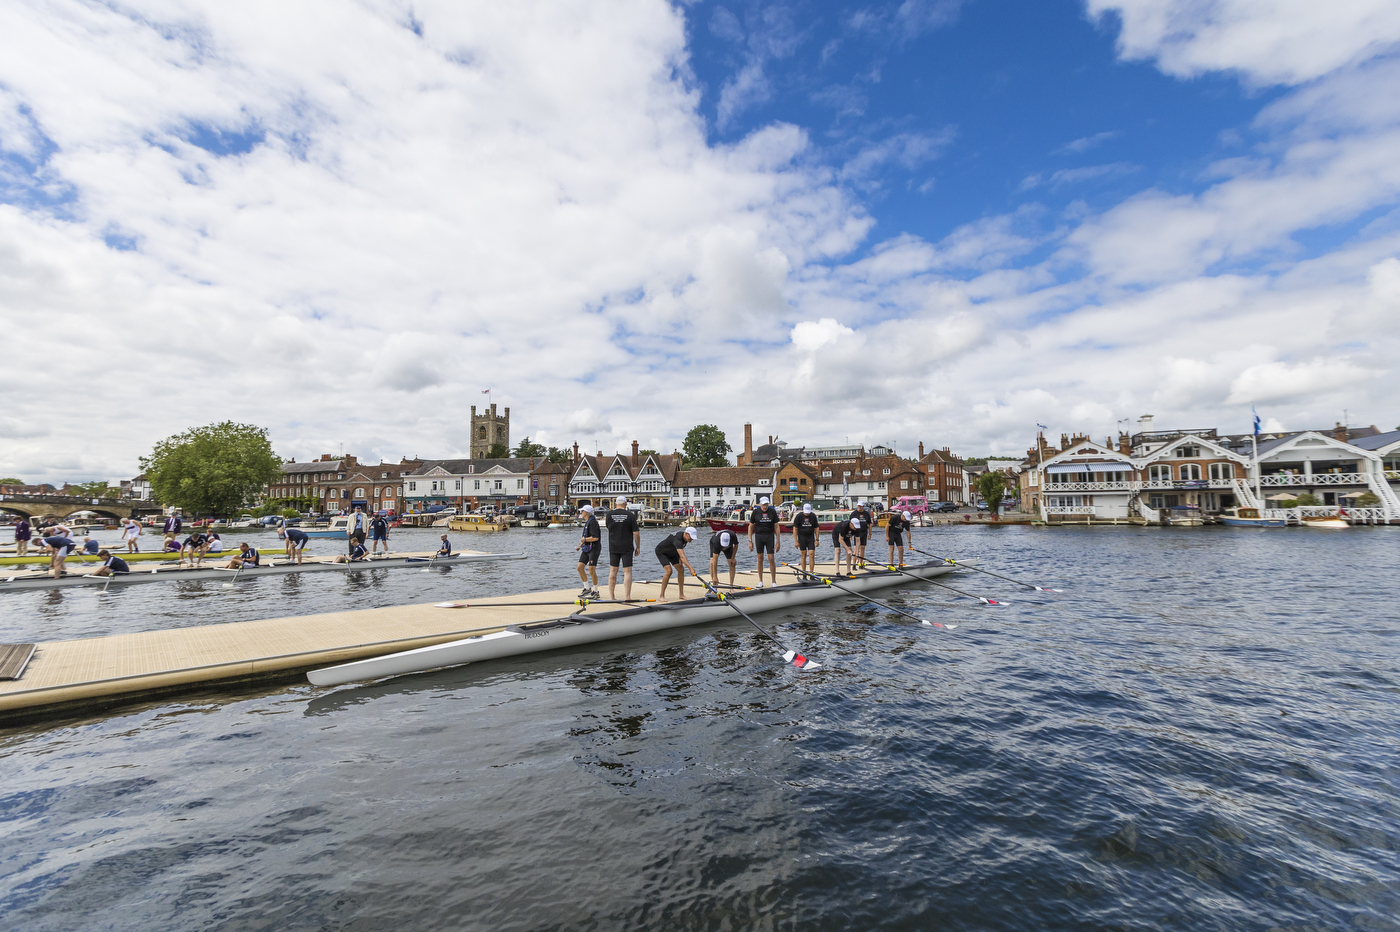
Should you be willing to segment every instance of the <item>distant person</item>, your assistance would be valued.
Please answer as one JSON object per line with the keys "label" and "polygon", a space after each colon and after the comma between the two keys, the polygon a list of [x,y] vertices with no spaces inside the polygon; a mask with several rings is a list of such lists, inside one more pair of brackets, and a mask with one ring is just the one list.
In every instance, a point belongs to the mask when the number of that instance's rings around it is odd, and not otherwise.
{"label": "distant person", "polygon": [[624,584],[624,601],[630,601],[633,576],[632,564],[634,555],[640,555],[640,532],[634,512],[626,507],[627,501],[626,496],[618,496],[615,500],[615,507],[608,511],[605,518],[608,534],[609,558],[609,600],[616,600],[615,587],[619,567],[623,568]]}
{"label": "distant person", "polygon": [[575,548],[580,555],[578,560],[577,569],[580,580],[584,585],[580,593],[581,598],[597,598],[601,595],[598,589],[597,568],[598,559],[602,549],[601,528],[594,514],[594,506],[585,504],[581,510],[586,517],[579,543]]}
{"label": "distant person", "polygon": [[[907,511],[903,512],[893,511],[890,516],[886,529],[886,535],[889,552],[888,562],[892,565],[902,566],[904,562],[904,533],[912,527],[912,514]],[[896,549],[898,550],[898,562],[894,561]]]}
{"label": "distant person", "polygon": [[172,513],[165,519],[163,527],[163,534],[167,537],[172,537],[177,536],[182,532],[183,524],[180,517]]}
{"label": "distant person", "polygon": [[260,565],[260,555],[258,550],[252,547],[246,542],[240,542],[239,551],[224,568],[231,569],[239,569],[247,567],[256,567]]}
{"label": "distant person", "polygon": [[103,558],[103,565],[92,574],[98,576],[125,575],[130,574],[130,568],[125,561],[104,549],[99,551],[98,556]]}
{"label": "distant person", "polygon": [[686,527],[681,531],[667,536],[655,547],[655,553],[663,568],[660,592],[656,602],[666,602],[665,594],[670,577],[674,568],[677,574],[678,593],[681,600],[685,599],[684,590],[685,570],[689,569],[693,575],[698,575],[686,556],[684,549],[688,542],[697,539],[699,533],[692,527]]}
{"label": "distant person", "polygon": [[208,539],[204,550],[205,554],[222,553],[224,549],[224,544],[219,533],[211,530],[207,535]]}
{"label": "distant person", "polygon": [[447,535],[443,534],[440,538],[441,544],[439,549],[434,556],[438,557],[449,558],[453,555],[450,541]]}
{"label": "distant person", "polygon": [[808,502],[803,504],[802,509],[793,517],[792,528],[794,545],[799,553],[799,568],[812,573],[816,573],[816,559],[817,537],[821,522],[814,512],[812,504]]}
{"label": "distant person", "polygon": [[832,541],[834,549],[834,572],[840,575],[842,557],[844,552],[846,575],[851,575],[854,563],[855,543],[855,534],[859,532],[860,518],[846,518],[836,523],[832,532]]}
{"label": "distant person", "polygon": [[284,539],[286,543],[285,547],[287,562],[301,565],[305,547],[310,539],[306,532],[294,527],[289,527],[284,524],[278,531],[278,535]]}
{"label": "distant person", "polygon": [[758,589],[764,588],[763,575],[764,554],[767,553],[772,585],[776,587],[776,553],[781,547],[781,535],[777,534],[779,523],[779,513],[771,506],[769,498],[763,497],[748,518],[749,526],[748,530],[749,548],[751,552],[757,550]]}
{"label": "distant person", "polygon": [[372,543],[372,552],[377,553],[382,543],[384,553],[388,556],[389,550],[387,542],[389,523],[385,515],[375,514],[370,521],[370,528]]}
{"label": "distant person", "polygon": [[355,506],[350,516],[350,521],[347,530],[347,536],[352,540],[362,543],[366,540],[367,532],[367,517],[359,506]]}
{"label": "distant person", "polygon": [[721,554],[726,557],[728,564],[729,585],[734,587],[737,564],[736,556],[739,539],[739,535],[735,532],[728,530],[722,530],[711,536],[709,544],[711,557],[710,562],[710,574],[711,580],[717,583],[718,561]]}
{"label": "distant person", "polygon": [[101,549],[101,545],[95,539],[90,536],[84,536],[83,542],[81,546],[83,553],[90,555],[97,555]]}
{"label": "distant person", "polygon": [[33,532],[31,522],[25,517],[21,516],[20,520],[15,524],[14,535],[17,556],[26,556],[28,551]]}
{"label": "distant person", "polygon": [[139,553],[139,548],[138,540],[141,530],[140,524],[129,518],[123,521],[121,539],[125,544],[128,553]]}

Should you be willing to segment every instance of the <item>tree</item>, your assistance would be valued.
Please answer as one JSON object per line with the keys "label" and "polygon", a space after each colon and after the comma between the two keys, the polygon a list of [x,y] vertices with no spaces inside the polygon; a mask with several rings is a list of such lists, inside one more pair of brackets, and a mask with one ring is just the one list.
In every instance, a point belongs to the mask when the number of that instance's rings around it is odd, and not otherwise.
{"label": "tree", "polygon": [[11,477],[4,478],[0,478],[0,484],[7,485],[24,485],[25,483],[22,479]]}
{"label": "tree", "polygon": [[542,458],[547,455],[547,451],[544,445],[532,442],[527,436],[519,444],[514,452],[514,456],[520,458],[527,458],[531,457]]}
{"label": "tree", "polygon": [[550,463],[564,465],[572,464],[573,459],[573,455],[571,450],[551,446],[548,449],[547,458]]}
{"label": "tree", "polygon": [[975,482],[975,487],[978,493],[987,504],[990,511],[997,512],[1007,486],[1007,477],[1001,471],[989,471],[979,476]]}
{"label": "tree", "polygon": [[1368,491],[1357,497],[1354,503],[1356,507],[1370,508],[1379,506],[1381,502],[1380,498],[1373,492]]}
{"label": "tree", "polygon": [[192,513],[225,516],[233,514],[280,475],[281,460],[273,452],[265,429],[250,425],[225,422],[192,429],[159,442],[149,456],[139,459],[156,498],[164,504],[176,506]]}
{"label": "tree", "polygon": [[733,450],[722,431],[716,425],[697,425],[688,432],[682,446],[684,466],[689,468],[719,467],[728,465],[727,454]]}
{"label": "tree", "polygon": [[489,448],[484,459],[505,459],[510,457],[510,451],[506,445],[499,443],[493,443]]}
{"label": "tree", "polygon": [[639,457],[654,456],[659,455],[657,450],[651,449],[639,449]]}
{"label": "tree", "polygon": [[71,495],[87,499],[96,499],[115,500],[120,496],[120,488],[111,486],[105,481],[95,481],[93,482],[70,485],[68,490]]}
{"label": "tree", "polygon": [[1322,504],[1321,500],[1315,495],[1309,492],[1304,492],[1297,497],[1296,502],[1296,506],[1317,506]]}

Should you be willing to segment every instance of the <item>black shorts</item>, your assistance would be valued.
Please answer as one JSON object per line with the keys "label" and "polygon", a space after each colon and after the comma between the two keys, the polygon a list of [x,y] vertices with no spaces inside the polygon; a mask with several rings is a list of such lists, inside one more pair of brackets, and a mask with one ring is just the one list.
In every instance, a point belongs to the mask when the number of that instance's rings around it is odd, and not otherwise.
{"label": "black shorts", "polygon": [[372,540],[377,541],[387,541],[387,531],[376,530],[372,532]]}
{"label": "black shorts", "polygon": [[670,565],[671,566],[680,566],[681,562],[679,552],[675,552],[663,550],[657,550],[656,555],[662,566]]}
{"label": "black shorts", "polygon": [[813,551],[817,549],[816,537],[815,534],[799,534],[797,537],[797,544],[799,551]]}
{"label": "black shorts", "polygon": [[852,532],[852,536],[855,542],[857,542],[863,545],[867,543],[869,530],[863,527],[861,530]]}
{"label": "black shorts", "polygon": [[767,553],[771,554],[775,552],[775,547],[776,537],[773,535],[755,535],[754,540],[755,551],[759,554]]}
{"label": "black shorts", "polygon": [[902,531],[889,531],[887,534],[887,541],[890,546],[904,547],[904,544]]}
{"label": "black shorts", "polygon": [[840,535],[833,533],[832,538],[833,547],[837,549],[841,548],[843,545],[849,549],[852,545],[852,541],[850,537],[841,537]]}
{"label": "black shorts", "polygon": [[633,551],[629,551],[623,552],[610,552],[609,557],[609,567],[620,567],[631,568],[633,564]]}
{"label": "black shorts", "polygon": [[600,547],[595,544],[580,550],[579,564],[597,565],[601,551]]}
{"label": "black shorts", "polygon": [[710,550],[712,556],[717,556],[722,553],[728,560],[735,560],[737,549],[737,537],[730,546],[726,548],[721,548],[716,541],[711,541]]}

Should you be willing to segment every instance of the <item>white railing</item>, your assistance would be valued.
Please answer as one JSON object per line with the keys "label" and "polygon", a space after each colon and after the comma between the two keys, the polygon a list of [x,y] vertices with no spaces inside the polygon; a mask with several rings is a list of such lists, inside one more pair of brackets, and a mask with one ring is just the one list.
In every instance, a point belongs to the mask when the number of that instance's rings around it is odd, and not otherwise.
{"label": "white railing", "polygon": [[1273,487],[1292,486],[1341,485],[1368,485],[1368,475],[1360,473],[1315,473],[1310,475],[1280,474],[1260,476],[1260,485]]}
{"label": "white railing", "polygon": [[1142,487],[1149,490],[1188,491],[1202,489],[1211,489],[1234,490],[1234,478],[1226,479],[1200,479],[1190,480],[1168,479],[1150,479],[1142,483]]}
{"label": "white railing", "polygon": [[1095,506],[1089,505],[1081,505],[1077,506],[1045,506],[1045,510],[1046,514],[1062,514],[1085,515],[1092,515],[1097,513]]}
{"label": "white railing", "polygon": [[1236,478],[1234,481],[1234,489],[1235,493],[1243,504],[1248,507],[1252,507],[1256,508],[1260,507],[1260,503],[1254,494],[1253,490],[1244,479]]}
{"label": "white railing", "polygon": [[1385,522],[1394,517],[1384,508],[1358,508],[1344,507],[1345,514],[1340,514],[1336,506],[1300,506],[1289,509],[1260,509],[1260,516],[1269,519],[1282,519],[1292,523],[1299,523],[1302,517],[1340,517],[1354,523],[1377,521]]}
{"label": "white railing", "polygon": [[1063,482],[1048,484],[1042,487],[1043,494],[1056,494],[1062,492],[1101,491],[1134,491],[1138,489],[1140,484],[1135,482]]}

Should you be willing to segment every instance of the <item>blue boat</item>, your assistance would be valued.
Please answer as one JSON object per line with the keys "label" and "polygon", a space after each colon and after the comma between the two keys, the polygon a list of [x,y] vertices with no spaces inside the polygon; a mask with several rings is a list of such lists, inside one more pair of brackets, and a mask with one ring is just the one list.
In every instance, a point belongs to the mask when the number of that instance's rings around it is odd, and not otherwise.
{"label": "blue boat", "polygon": [[1267,518],[1261,517],[1258,509],[1245,507],[1227,508],[1219,517],[1219,522],[1225,525],[1237,527],[1286,527],[1286,520],[1282,518]]}

